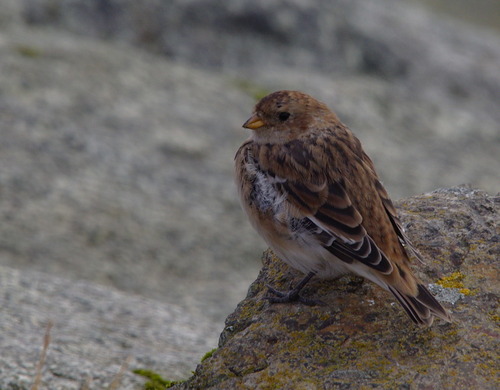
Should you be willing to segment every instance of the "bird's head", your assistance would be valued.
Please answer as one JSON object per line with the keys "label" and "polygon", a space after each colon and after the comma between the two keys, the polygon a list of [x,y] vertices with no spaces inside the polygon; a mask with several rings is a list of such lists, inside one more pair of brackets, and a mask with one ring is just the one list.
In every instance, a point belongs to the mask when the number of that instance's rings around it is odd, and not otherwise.
{"label": "bird's head", "polygon": [[261,99],[256,105],[252,115],[243,125],[243,127],[253,130],[252,138],[256,141],[264,143],[271,142],[276,142],[280,143],[289,141],[298,138],[303,134],[307,133],[310,129],[319,129],[327,127],[339,119],[330,111],[326,105],[320,102],[309,95],[298,91],[289,91],[285,90],[272,93]]}

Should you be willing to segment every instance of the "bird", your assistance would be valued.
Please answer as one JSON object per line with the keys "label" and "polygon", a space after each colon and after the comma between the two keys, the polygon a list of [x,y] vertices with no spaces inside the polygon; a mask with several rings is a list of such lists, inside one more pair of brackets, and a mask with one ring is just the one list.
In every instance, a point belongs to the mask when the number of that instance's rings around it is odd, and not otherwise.
{"label": "bird", "polygon": [[453,318],[414,274],[410,266],[414,257],[423,263],[423,257],[412,244],[403,227],[395,207],[377,174],[372,161],[363,149],[360,141],[325,104],[305,93],[297,91],[280,90],[263,97],[255,106],[252,114],[242,127],[251,130],[250,136],[239,148],[235,156],[235,179],[241,203],[252,225],[279,258],[306,276],[294,287],[285,293],[268,286],[268,298],[273,304],[298,301],[308,304],[315,302],[301,295],[301,290],[313,277],[321,279],[335,279],[347,273],[360,275],[393,294],[413,322],[420,325],[431,326],[435,317],[451,323]]}

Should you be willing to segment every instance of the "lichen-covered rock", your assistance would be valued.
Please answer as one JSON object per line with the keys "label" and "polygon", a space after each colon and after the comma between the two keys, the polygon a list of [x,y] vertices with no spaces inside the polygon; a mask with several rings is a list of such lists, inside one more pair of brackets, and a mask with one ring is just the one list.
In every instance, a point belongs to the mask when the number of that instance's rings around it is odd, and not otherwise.
{"label": "lichen-covered rock", "polygon": [[390,295],[371,283],[352,276],[345,276],[335,281],[312,281],[305,289],[304,293],[322,300],[326,305],[313,307],[300,304],[269,304],[264,298],[267,284],[284,289],[301,277],[268,251],[264,254],[262,271],[250,288],[247,297],[228,318],[220,339],[219,349],[197,367],[195,376],[176,388],[231,389],[314,389],[359,388],[458,389],[498,389],[499,314],[497,305],[499,293],[498,272],[499,242],[498,213],[500,198],[464,187],[456,187],[415,197],[399,202],[400,213],[410,235],[427,260],[425,266],[415,267],[416,273],[426,282],[441,285],[441,290],[459,294],[454,304],[444,303],[453,314],[454,322],[450,324],[437,320],[431,328],[416,327]]}

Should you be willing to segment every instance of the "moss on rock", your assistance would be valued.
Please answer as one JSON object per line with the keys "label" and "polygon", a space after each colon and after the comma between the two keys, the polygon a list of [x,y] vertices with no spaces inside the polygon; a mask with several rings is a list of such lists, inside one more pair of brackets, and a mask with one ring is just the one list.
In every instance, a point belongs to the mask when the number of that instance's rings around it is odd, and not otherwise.
{"label": "moss on rock", "polygon": [[409,234],[428,262],[414,270],[422,280],[439,284],[444,289],[459,289],[461,294],[455,304],[445,303],[453,314],[454,322],[450,324],[437,320],[431,328],[419,328],[411,322],[389,294],[371,283],[349,275],[334,281],[313,281],[304,288],[304,294],[326,302],[321,306],[306,306],[299,304],[269,304],[264,298],[267,284],[283,289],[300,278],[300,274],[287,266],[269,250],[264,253],[262,271],[250,288],[248,296],[227,319],[217,352],[198,366],[193,377],[174,388],[182,389],[312,389],[373,388],[382,387],[386,389],[415,388],[498,389],[499,336],[498,331],[498,267],[499,245],[498,222],[498,199],[479,191],[458,187],[404,200],[400,212]]}

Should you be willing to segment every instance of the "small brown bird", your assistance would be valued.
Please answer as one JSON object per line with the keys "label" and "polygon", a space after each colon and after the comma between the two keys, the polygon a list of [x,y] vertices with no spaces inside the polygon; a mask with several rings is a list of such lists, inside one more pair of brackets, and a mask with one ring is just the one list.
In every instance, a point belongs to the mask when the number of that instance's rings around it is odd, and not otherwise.
{"label": "small brown bird", "polygon": [[413,274],[410,268],[410,259],[407,251],[423,260],[406,235],[394,207],[375,170],[373,163],[363,150],[360,142],[326,105],[306,94],[296,91],[277,91],[263,98],[255,107],[253,114],[242,126],[252,130],[251,136],[238,150],[235,157],[236,180],[242,204],[253,226],[280,258],[291,266],[307,275],[295,288],[286,293],[269,288],[274,297],[267,298],[274,302],[286,302],[296,300],[311,303],[298,293],[312,277],[335,278],[350,271],[367,278],[393,294],[413,321],[418,324],[431,325],[435,316],[450,322],[450,315]]}

